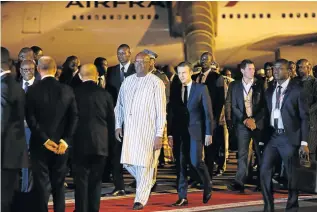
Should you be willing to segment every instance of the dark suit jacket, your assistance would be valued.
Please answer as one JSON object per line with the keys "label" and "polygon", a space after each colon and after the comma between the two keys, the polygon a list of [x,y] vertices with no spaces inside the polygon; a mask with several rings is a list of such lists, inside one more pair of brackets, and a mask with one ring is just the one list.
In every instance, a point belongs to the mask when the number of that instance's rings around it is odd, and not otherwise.
{"label": "dark suit jacket", "polygon": [[[288,137],[291,144],[296,146],[300,145],[301,141],[306,141],[307,143],[309,129],[308,124],[309,121],[308,106],[305,102],[305,96],[302,91],[301,87],[293,80],[291,80],[285,92],[282,103],[281,108],[281,114],[284,126],[285,131]],[[271,116],[272,108],[272,99],[275,87],[269,87],[265,93],[267,105],[268,114],[268,118],[272,117]]]}
{"label": "dark suit jacket", "polygon": [[59,82],[66,84],[73,88],[73,89],[80,85],[82,82],[82,81],[79,76],[79,72],[76,73],[74,77],[71,72],[67,72],[69,73],[62,73],[60,77]]}
{"label": "dark suit jacket", "polygon": [[68,86],[60,83],[53,77],[48,77],[29,87],[26,97],[26,121],[31,130],[30,147],[31,154],[37,152],[48,151],[43,145],[49,138],[58,144],[61,139],[65,140],[70,145],[78,122],[78,112],[75,97],[72,89]]}
{"label": "dark suit jacket", "polygon": [[205,135],[212,135],[213,129],[213,122],[212,103],[206,86],[201,84],[196,83],[193,81],[189,96],[187,105],[184,105],[182,98],[182,93],[181,91],[182,87],[181,83],[178,87],[177,91],[175,91],[171,97],[168,113],[168,135],[180,135],[185,128],[187,128],[190,135],[193,140],[203,141]]}
{"label": "dark suit jacket", "polygon": [[10,74],[6,74],[1,77],[1,168],[18,169],[23,167],[27,167],[27,150],[25,134],[24,127],[24,111],[25,95],[23,90],[20,86],[16,81],[15,77]]}
{"label": "dark suit jacket", "polygon": [[100,87],[92,81],[85,81],[80,86],[75,89],[75,95],[78,107],[79,120],[77,129],[74,138],[73,146],[74,150],[74,157],[80,157],[84,155],[95,155],[108,156],[108,148],[109,142],[114,139],[115,122],[114,113],[114,109],[112,101],[112,98],[109,93]]}
{"label": "dark suit jacket", "polygon": [[[213,104],[213,113],[214,119],[217,124],[219,123],[220,117],[223,107],[225,103],[225,96],[224,79],[222,75],[216,72],[211,71],[208,75],[204,84],[207,85],[208,90]],[[193,79],[195,82],[198,76],[199,78],[199,74],[195,75],[193,75]]]}
{"label": "dark suit jacket", "polygon": [[[111,95],[115,105],[117,100],[117,99],[122,82],[121,83],[120,72],[120,64],[117,65],[109,68],[107,72],[107,77],[106,81],[107,81],[106,85],[106,89]],[[127,71],[127,76],[129,76],[135,73],[136,73],[135,68],[133,63],[130,63],[129,67]]]}
{"label": "dark suit jacket", "polygon": [[[229,86],[225,106],[225,113],[227,125],[230,126],[239,124],[243,125],[243,121],[247,118],[246,110],[244,100],[244,90],[242,80],[238,80],[230,83]],[[265,118],[265,91],[264,86],[262,82],[256,79],[255,78],[252,87],[253,91],[252,98],[252,111],[254,119],[256,123],[257,129],[261,130],[264,129],[266,119]]]}

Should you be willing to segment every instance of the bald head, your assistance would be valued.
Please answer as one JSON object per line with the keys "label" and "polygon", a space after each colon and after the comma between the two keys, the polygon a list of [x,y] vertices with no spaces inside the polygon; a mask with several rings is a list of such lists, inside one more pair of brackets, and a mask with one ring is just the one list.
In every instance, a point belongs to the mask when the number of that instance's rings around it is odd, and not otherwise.
{"label": "bald head", "polygon": [[141,76],[141,77],[146,75],[150,70],[150,56],[147,54],[143,52],[141,52],[137,54],[135,60],[135,68],[137,75],[137,76]]}
{"label": "bald head", "polygon": [[99,75],[96,67],[94,64],[85,64],[81,67],[80,71],[80,75],[83,81],[92,80],[96,82],[97,82],[98,76]]}
{"label": "bald head", "polygon": [[41,77],[48,75],[55,75],[56,71],[56,63],[54,59],[52,57],[48,56],[43,56],[38,60],[38,64],[37,68],[39,73],[40,73]]}

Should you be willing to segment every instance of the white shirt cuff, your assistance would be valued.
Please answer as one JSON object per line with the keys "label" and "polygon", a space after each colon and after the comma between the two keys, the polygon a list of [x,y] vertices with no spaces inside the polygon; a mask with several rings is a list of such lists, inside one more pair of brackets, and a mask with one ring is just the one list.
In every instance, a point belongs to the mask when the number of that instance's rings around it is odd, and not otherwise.
{"label": "white shirt cuff", "polygon": [[44,145],[51,139],[47,139],[43,145]]}
{"label": "white shirt cuff", "polygon": [[60,143],[62,143],[66,145],[66,148],[68,148],[68,145],[65,140],[61,139],[60,138]]}
{"label": "white shirt cuff", "polygon": [[308,143],[305,141],[301,141],[301,145],[304,146],[308,146]]}

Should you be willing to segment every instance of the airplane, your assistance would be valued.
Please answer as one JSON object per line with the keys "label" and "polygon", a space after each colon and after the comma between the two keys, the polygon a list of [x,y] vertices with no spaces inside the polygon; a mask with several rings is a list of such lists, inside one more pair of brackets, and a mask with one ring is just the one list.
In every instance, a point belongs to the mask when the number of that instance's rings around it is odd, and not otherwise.
{"label": "airplane", "polygon": [[[141,2],[123,2],[119,1],[105,2],[74,1],[54,2],[30,2],[1,2],[1,46],[8,48],[13,58],[16,59],[21,48],[34,45],[39,46],[44,50],[44,54],[54,57],[58,64],[62,64],[67,56],[74,55],[78,56],[82,64],[92,62],[97,57],[105,57],[110,65],[117,64],[116,50],[120,44],[125,43],[131,47],[132,56],[144,49],[150,49],[159,55],[156,63],[164,65],[176,65],[184,59],[184,42],[182,37],[172,37],[170,31],[168,6],[166,2],[147,1]],[[239,62],[246,58],[253,60],[258,67],[262,68],[264,63],[285,55],[286,59],[295,60],[305,58],[309,59],[313,66],[317,64],[317,1],[305,2],[248,2],[237,2],[217,1],[216,27],[215,48],[214,52],[216,60],[221,66],[231,67],[235,68]]]}

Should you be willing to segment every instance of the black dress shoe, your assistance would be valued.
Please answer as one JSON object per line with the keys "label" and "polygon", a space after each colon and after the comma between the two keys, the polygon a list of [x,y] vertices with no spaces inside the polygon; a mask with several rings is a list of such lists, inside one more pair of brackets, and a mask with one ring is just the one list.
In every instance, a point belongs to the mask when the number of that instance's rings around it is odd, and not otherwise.
{"label": "black dress shoe", "polygon": [[187,206],[188,204],[188,200],[186,199],[180,199],[176,201],[177,202],[171,205],[173,206]]}
{"label": "black dress shoe", "polygon": [[126,194],[124,190],[115,190],[109,195],[114,196],[125,196]]}
{"label": "black dress shoe", "polygon": [[135,204],[134,202],[133,209],[134,210],[142,210],[144,207],[141,203],[137,202]]}
{"label": "black dress shoe", "polygon": [[205,195],[204,193],[203,198],[203,202],[204,204],[209,203],[207,202],[211,199],[212,193],[213,192],[210,192]]}
{"label": "black dress shoe", "polygon": [[239,184],[235,182],[233,183],[232,183],[228,185],[227,186],[228,189],[232,191],[239,191],[240,193],[244,193],[244,186]]}
{"label": "black dress shoe", "polygon": [[224,172],[223,170],[219,169],[218,169],[215,174],[217,176],[222,176]]}

